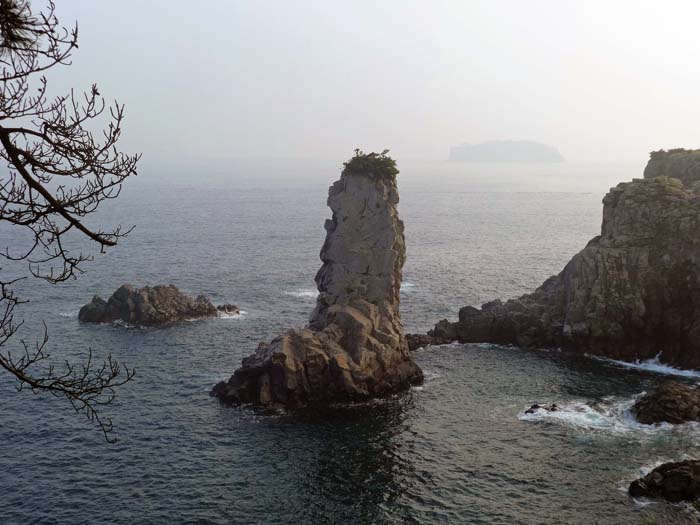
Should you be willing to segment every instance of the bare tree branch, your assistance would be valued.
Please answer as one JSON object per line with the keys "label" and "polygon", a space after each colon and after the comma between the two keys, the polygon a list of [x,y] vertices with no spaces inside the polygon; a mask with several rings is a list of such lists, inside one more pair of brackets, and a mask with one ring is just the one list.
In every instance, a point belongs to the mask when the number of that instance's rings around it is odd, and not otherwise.
{"label": "bare tree branch", "polygon": [[[92,255],[72,252],[67,245],[67,234],[73,230],[96,243],[101,251],[115,244],[132,230],[118,226],[108,231],[96,230],[86,223],[86,217],[96,211],[103,201],[117,197],[126,178],[135,174],[140,155],[127,155],[118,151],[116,145],[121,135],[125,108],[116,102],[108,107],[95,84],[87,92],[77,95],[73,92],[52,98],[47,95],[47,79],[41,73],[57,65],[69,65],[72,52],[78,47],[78,24],[69,29],[61,26],[56,16],[54,2],[49,0],[47,9],[35,13],[27,0],[0,0],[0,157],[8,169],[0,178],[0,220],[29,232],[32,242],[15,253],[9,246],[0,247],[0,256],[13,261],[28,261],[28,274],[52,283],[62,282],[82,272],[81,264],[92,259]],[[106,362],[96,366],[90,351],[85,364],[64,363],[59,372],[46,350],[48,339],[46,328],[42,340],[32,345],[20,340],[24,352],[15,356],[3,349],[22,324],[14,321],[14,308],[21,302],[12,291],[13,281],[0,281],[0,366],[18,379],[18,391],[28,387],[35,393],[46,392],[67,398],[75,410],[85,412],[89,419],[97,423],[110,442],[111,419],[99,417],[98,408],[114,399],[115,389],[132,379],[134,371],[120,365],[109,356]],[[106,126],[96,135],[92,130],[99,117],[106,117]]]}

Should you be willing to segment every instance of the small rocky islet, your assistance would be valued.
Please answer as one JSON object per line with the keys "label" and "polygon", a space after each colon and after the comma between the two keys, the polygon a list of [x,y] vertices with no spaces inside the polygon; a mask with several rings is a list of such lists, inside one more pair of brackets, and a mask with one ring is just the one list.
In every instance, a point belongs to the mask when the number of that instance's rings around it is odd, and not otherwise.
{"label": "small rocky islet", "polygon": [[216,306],[204,294],[193,298],[183,293],[176,286],[168,285],[146,286],[142,288],[135,287],[129,284],[123,284],[106,301],[98,296],[94,296],[91,302],[83,306],[80,310],[78,316],[79,321],[87,323],[109,323],[118,321],[137,326],[166,326],[192,319],[201,319],[217,317],[222,314],[229,315],[236,315],[241,314],[239,308],[232,304],[227,304]]}

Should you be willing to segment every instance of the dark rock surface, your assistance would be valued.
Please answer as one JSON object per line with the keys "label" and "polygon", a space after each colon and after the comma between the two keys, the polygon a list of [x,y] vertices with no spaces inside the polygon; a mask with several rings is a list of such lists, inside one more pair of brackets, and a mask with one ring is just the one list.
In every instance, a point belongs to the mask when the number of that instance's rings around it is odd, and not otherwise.
{"label": "dark rock surface", "polygon": [[435,337],[430,336],[426,334],[406,334],[406,338],[409,350],[414,351],[427,346],[445,344],[449,343],[449,341]]}
{"label": "dark rock surface", "polygon": [[637,420],[643,424],[655,424],[664,422],[678,424],[693,421],[700,421],[700,389],[673,381],[667,381],[654,390],[640,398],[631,409]]}
{"label": "dark rock surface", "polygon": [[700,205],[700,194],[674,178],[658,177],[622,183],[605,195],[601,233],[570,261],[561,273],[547,280],[535,292],[505,302],[497,300],[484,304],[480,309],[469,306],[461,308],[457,322],[441,321],[427,334],[432,337],[463,342],[488,342],[529,347],[555,347],[601,355],[624,360],[649,359],[662,352],[661,361],[686,368],[700,368]]}
{"label": "dark rock surface", "polygon": [[536,403],[532,405],[526,411],[525,409],[525,414],[534,414],[539,410],[543,410],[549,412],[554,412],[559,410],[559,407],[555,404],[542,404]]}
{"label": "dark rock surface", "polygon": [[230,304],[223,304],[225,305],[220,305],[216,306],[216,309],[221,312],[228,315],[238,315],[240,314],[240,310],[236,305]]}
{"label": "dark rock surface", "polygon": [[306,328],[290,330],[268,343],[261,343],[254,354],[244,359],[242,365],[228,381],[217,384],[211,393],[226,402],[297,406],[311,403],[358,400],[388,395],[422,382],[422,373],[410,354],[399,313],[399,299],[405,253],[404,228],[397,211],[398,195],[394,162],[383,154],[363,155],[359,154],[348,163],[339,180],[330,187],[328,202],[334,216],[324,224],[327,234],[321,252],[322,266],[315,277],[319,292],[316,307]]}
{"label": "dark rock surface", "polygon": [[693,501],[700,497],[700,460],[688,460],[686,461],[666,463],[654,469],[644,477],[632,482],[629,487],[629,494],[634,497],[663,498],[671,502]]}
{"label": "dark rock surface", "polygon": [[184,320],[217,316],[217,309],[207,297],[201,295],[194,299],[184,294],[173,285],[137,288],[128,284],[119,287],[106,302],[97,295],[92,301],[81,308],[78,316],[80,321],[97,323],[106,322],[112,322],[120,320],[130,324],[145,326],[161,326],[180,322]]}

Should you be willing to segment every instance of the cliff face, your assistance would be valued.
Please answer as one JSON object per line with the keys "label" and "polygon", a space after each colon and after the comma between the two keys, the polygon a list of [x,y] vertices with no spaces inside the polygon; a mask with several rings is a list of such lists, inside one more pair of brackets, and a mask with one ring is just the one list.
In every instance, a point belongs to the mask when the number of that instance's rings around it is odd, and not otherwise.
{"label": "cliff face", "polygon": [[254,354],[244,359],[242,365],[228,381],[217,384],[212,394],[227,402],[298,406],[308,403],[353,400],[387,395],[407,388],[422,381],[422,373],[410,355],[399,313],[399,297],[405,253],[403,226],[396,208],[399,199],[392,160],[387,167],[385,154],[357,155],[329,190],[328,204],[334,214],[325,224],[326,238],[320,254],[323,264],[316,276],[319,293],[316,307],[306,328],[290,330],[269,343],[262,343]]}
{"label": "cliff face", "polygon": [[481,309],[466,307],[460,310],[457,323],[442,321],[429,333],[435,341],[490,342],[531,347],[559,347],[628,360],[651,358],[660,353],[663,361],[685,367],[700,367],[700,198],[700,194],[675,179],[660,177],[622,183],[605,195],[601,235],[592,239],[566,266],[560,274],[549,279],[533,293],[506,302],[494,301],[483,305]]}
{"label": "cliff face", "polygon": [[655,178],[661,176],[667,176],[675,178],[681,181],[684,185],[689,186],[696,182],[700,181],[700,150],[673,149],[668,151],[663,150],[652,152],[651,157],[644,171],[644,178]]}

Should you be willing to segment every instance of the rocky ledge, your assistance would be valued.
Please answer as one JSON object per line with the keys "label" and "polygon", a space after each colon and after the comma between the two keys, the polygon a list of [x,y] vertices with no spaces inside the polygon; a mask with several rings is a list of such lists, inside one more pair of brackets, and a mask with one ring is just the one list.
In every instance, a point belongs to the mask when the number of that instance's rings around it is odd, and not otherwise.
{"label": "rocky ledge", "polygon": [[131,324],[143,326],[162,326],[193,319],[215,317],[221,313],[232,315],[240,313],[239,309],[234,305],[228,304],[220,306],[214,306],[208,298],[202,295],[195,298],[185,295],[172,285],[137,288],[128,284],[124,284],[115,291],[107,301],[95,296],[92,301],[81,308],[78,316],[80,321],[85,322],[99,323],[121,321]]}
{"label": "rocky ledge", "polygon": [[629,494],[634,497],[663,498],[671,502],[692,501],[697,500],[700,496],[700,461],[696,460],[667,463],[657,467],[644,477],[632,482],[629,487]]}
{"label": "rocky ledge", "polygon": [[654,358],[661,351],[661,361],[688,368],[700,368],[700,235],[700,193],[673,178],[662,176],[619,184],[605,196],[601,234],[593,239],[565,267],[561,273],[545,281],[535,292],[505,302],[497,300],[484,304],[480,309],[469,306],[461,308],[457,322],[441,321],[427,334],[435,341],[488,342],[526,347],[555,347],[629,360]]}
{"label": "rocky ledge", "polygon": [[675,178],[681,181],[684,185],[689,187],[693,186],[700,181],[700,150],[690,150],[679,148],[666,151],[664,150],[655,151],[650,154],[650,159],[644,171],[644,178],[655,178],[661,176],[667,176]]}
{"label": "rocky ledge", "polygon": [[399,312],[399,299],[405,253],[404,228],[397,211],[398,197],[395,162],[384,153],[367,155],[357,151],[355,157],[347,162],[340,178],[329,190],[328,205],[333,212],[332,219],[325,222],[326,236],[320,255],[323,264],[315,277],[319,292],[316,307],[306,328],[293,329],[267,343],[261,343],[254,354],[244,359],[242,365],[228,381],[217,384],[211,393],[225,402],[297,407],[309,403],[360,400],[392,394],[422,382],[422,373],[409,352]]}
{"label": "rocky ledge", "polygon": [[638,399],[631,410],[637,420],[643,424],[653,424],[664,423],[679,424],[691,421],[700,421],[700,389],[674,381],[667,381],[651,392]]}

